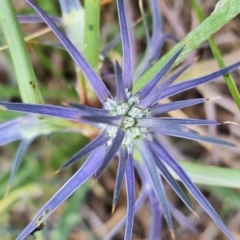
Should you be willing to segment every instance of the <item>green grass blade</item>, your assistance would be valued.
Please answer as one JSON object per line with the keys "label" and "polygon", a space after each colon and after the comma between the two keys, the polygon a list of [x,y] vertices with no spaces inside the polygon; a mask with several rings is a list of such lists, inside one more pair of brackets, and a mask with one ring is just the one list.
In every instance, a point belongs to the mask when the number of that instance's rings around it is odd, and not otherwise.
{"label": "green grass blade", "polygon": [[172,50],[163,57],[155,64],[141,77],[135,82],[134,87],[134,92],[136,92],[144,86],[156,73],[171,56],[184,44],[187,44],[184,50],[175,63],[174,67],[175,66],[185,59],[188,55],[191,52],[195,49],[201,44],[208,39],[216,32],[222,27],[226,24],[238,14],[240,13],[240,0],[221,0],[215,9],[210,16],[203,21],[200,25],[191,32],[180,42],[173,47]]}
{"label": "green grass blade", "polygon": [[[85,0],[85,14],[84,41],[84,47],[83,54],[86,59],[98,74],[99,72],[99,64],[100,36],[100,0]],[[90,86],[87,79],[83,78],[82,80],[83,80],[85,86],[86,100],[87,104],[90,103],[90,105],[94,105],[95,102],[98,101],[95,93]]]}
{"label": "green grass blade", "polygon": [[[226,84],[235,102],[239,109],[240,109],[240,95],[238,91],[237,87],[231,75],[232,74],[227,74],[223,76]],[[219,67],[222,68],[226,66],[224,61],[221,55],[220,51],[213,38],[211,37],[208,41],[211,49],[214,56],[217,61]],[[197,0],[189,0],[195,13],[197,17],[200,22],[203,22],[205,18],[204,14],[200,6],[196,1]]]}
{"label": "green grass blade", "polygon": [[100,35],[100,28],[99,30],[100,24],[99,25],[100,19],[100,0],[86,0],[85,3],[85,30],[84,34],[85,42],[84,55],[86,59],[94,69],[97,72],[99,72],[99,63]]}
{"label": "green grass blade", "polygon": [[19,23],[17,19],[16,14],[11,1],[7,0],[1,0],[0,5],[0,23],[8,45],[13,63],[17,81],[18,81],[18,84],[23,102],[28,103],[43,103],[43,101],[37,82],[35,75],[27,49]]}
{"label": "green grass blade", "polygon": [[[100,0],[84,0],[84,10],[80,4],[74,4],[74,0],[61,0],[69,9],[63,12],[63,20],[67,29],[67,33],[71,40],[86,59],[94,69],[97,72],[99,72],[99,60],[100,38]],[[83,104],[91,105],[95,105],[98,100],[96,95],[85,76],[78,69],[77,72],[78,79],[76,89]]]}
{"label": "green grass blade", "polygon": [[[218,186],[234,188],[240,188],[240,170],[238,169],[226,168],[214,166],[207,166],[188,162],[184,161],[180,161],[181,165],[188,174],[193,181],[194,183],[207,185]],[[178,179],[178,176],[171,171],[171,172],[176,179]]]}

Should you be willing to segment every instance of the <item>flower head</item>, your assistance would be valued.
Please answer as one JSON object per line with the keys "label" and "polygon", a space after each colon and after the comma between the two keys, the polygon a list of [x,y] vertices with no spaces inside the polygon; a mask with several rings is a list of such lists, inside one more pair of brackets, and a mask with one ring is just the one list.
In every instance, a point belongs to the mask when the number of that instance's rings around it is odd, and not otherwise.
{"label": "flower head", "polygon": [[125,239],[131,239],[133,226],[135,199],[134,176],[134,164],[133,153],[135,148],[139,151],[148,173],[148,183],[152,185],[153,195],[152,199],[157,199],[173,238],[174,238],[171,210],[163,186],[161,176],[165,178],[189,209],[194,212],[186,196],[176,181],[169,172],[168,167],[176,173],[189,191],[229,239],[233,239],[231,234],[215,211],[178,163],[172,157],[157,138],[159,134],[219,144],[232,147],[237,146],[227,141],[201,134],[189,128],[188,125],[215,125],[224,124],[224,122],[210,120],[161,117],[160,115],[167,112],[202,103],[209,99],[195,99],[179,101],[165,104],[155,104],[160,100],[212,80],[229,72],[240,66],[239,62],[211,74],[179,84],[171,85],[174,81],[190,64],[183,65],[171,76],[163,82],[163,78],[183,50],[184,46],[178,50],[145,86],[136,93],[133,93],[133,73],[131,47],[129,33],[124,4],[124,0],[117,0],[118,11],[123,52],[123,63],[121,68],[117,61],[115,65],[115,73],[117,92],[116,99],[112,96],[102,81],[68,38],[63,34],[46,14],[30,0],[26,0],[43,19],[58,38],[87,78],[102,104],[103,109],[99,109],[78,104],[69,104],[69,108],[49,105],[41,105],[1,102],[0,107],[5,110],[15,111],[25,113],[33,113],[48,116],[69,119],[73,121],[86,123],[101,129],[101,134],[77,153],[57,171],[61,171],[85,155],[91,153],[83,165],[42,208],[18,237],[17,240],[21,240],[28,236],[39,225],[64,201],[78,188],[94,174],[97,179],[109,164],[115,155],[119,153],[119,163],[113,201],[113,209],[115,208],[123,181],[125,176],[126,182],[128,207],[125,234]]}

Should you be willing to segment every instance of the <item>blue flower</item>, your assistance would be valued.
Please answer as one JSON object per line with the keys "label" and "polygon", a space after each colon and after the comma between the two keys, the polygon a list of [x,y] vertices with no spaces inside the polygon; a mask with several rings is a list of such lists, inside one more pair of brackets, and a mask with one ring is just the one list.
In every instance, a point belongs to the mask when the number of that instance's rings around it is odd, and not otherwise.
{"label": "blue flower", "polygon": [[217,125],[222,124],[226,122],[197,119],[188,119],[161,117],[161,114],[205,102],[208,99],[195,99],[179,101],[165,104],[155,104],[160,100],[186,90],[211,81],[218,77],[230,72],[240,66],[240,62],[236,63],[211,74],[171,86],[174,81],[189,65],[184,65],[162,83],[162,79],[171,67],[183,50],[184,46],[177,51],[171,58],[144,87],[134,94],[132,90],[133,84],[133,73],[131,47],[129,33],[124,4],[124,0],[117,0],[118,11],[123,52],[123,62],[122,67],[115,61],[115,73],[117,93],[116,99],[112,96],[102,81],[68,38],[62,33],[48,16],[30,0],[26,0],[43,19],[58,38],[89,81],[96,93],[102,105],[102,109],[99,109],[78,104],[69,104],[69,107],[1,102],[0,108],[6,110],[61,118],[89,124],[101,130],[101,134],[78,152],[58,170],[61,171],[85,155],[90,154],[82,166],[40,210],[29,224],[16,239],[21,240],[28,236],[38,226],[62,203],[93,175],[97,179],[107,167],[115,155],[119,153],[119,162],[113,200],[113,210],[116,206],[124,177],[126,181],[127,197],[127,214],[124,240],[131,240],[135,209],[134,162],[133,155],[134,149],[138,149],[148,174],[148,181],[151,185],[153,200],[157,199],[172,236],[174,238],[171,209],[164,190],[161,177],[165,178],[189,209],[194,212],[186,196],[176,181],[169,172],[168,168],[172,169],[179,177],[188,190],[228,238],[233,239],[231,234],[213,208],[177,162],[162,145],[156,137],[160,134],[224,145],[225,146],[236,147],[236,145],[227,141],[201,134],[189,128],[188,125]]}

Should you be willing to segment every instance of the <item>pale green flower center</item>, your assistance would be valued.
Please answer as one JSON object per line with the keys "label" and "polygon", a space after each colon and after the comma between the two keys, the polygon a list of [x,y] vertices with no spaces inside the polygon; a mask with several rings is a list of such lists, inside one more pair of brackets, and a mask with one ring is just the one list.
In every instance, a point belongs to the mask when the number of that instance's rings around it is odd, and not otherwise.
{"label": "pale green flower center", "polygon": [[[151,117],[152,115],[150,110],[148,109],[143,109],[137,106],[139,102],[139,98],[136,96],[131,96],[127,91],[128,101],[124,102],[118,104],[116,100],[114,99],[108,99],[105,104],[105,109],[109,110],[111,116],[123,116],[123,118],[121,126],[122,130],[126,132],[125,139],[124,137],[123,144],[128,147],[132,147],[133,141],[133,140],[137,140],[143,137],[149,138],[151,136],[150,135],[147,128],[143,128],[138,126],[138,119],[142,118]],[[108,143],[107,145],[111,145],[112,141],[112,140],[115,136],[117,131],[117,127],[113,126],[108,126],[107,129],[107,133],[110,138],[111,138]]]}

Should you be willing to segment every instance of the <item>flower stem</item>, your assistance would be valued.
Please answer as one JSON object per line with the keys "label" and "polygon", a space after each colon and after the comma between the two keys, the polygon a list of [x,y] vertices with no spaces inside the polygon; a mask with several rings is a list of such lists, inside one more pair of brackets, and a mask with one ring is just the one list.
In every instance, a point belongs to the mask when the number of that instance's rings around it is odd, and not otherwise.
{"label": "flower stem", "polygon": [[[99,48],[100,38],[100,0],[85,0],[85,12],[84,17],[85,15],[84,24],[84,46],[82,50],[81,48],[83,54],[86,59],[97,73],[99,73],[99,52],[100,46]],[[97,97],[94,91],[83,74],[79,71],[78,77],[79,79],[77,89],[81,99],[81,103],[92,106],[98,106],[99,102]]]}
{"label": "flower stem", "polygon": [[14,9],[11,1],[7,0],[1,0],[0,9],[0,24],[3,30],[6,40],[7,44],[9,48],[19,88],[21,97],[23,102],[28,103],[43,103],[43,101],[38,85],[37,81],[31,62],[29,55],[19,23]]}

